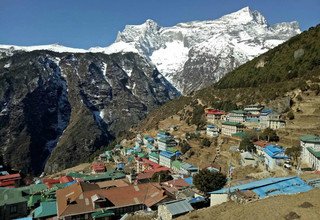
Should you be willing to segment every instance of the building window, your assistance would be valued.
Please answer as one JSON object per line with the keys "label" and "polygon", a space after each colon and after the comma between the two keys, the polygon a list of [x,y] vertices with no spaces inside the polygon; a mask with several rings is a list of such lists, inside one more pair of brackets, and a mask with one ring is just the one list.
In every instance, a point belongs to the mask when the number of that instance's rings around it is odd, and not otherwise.
{"label": "building window", "polygon": [[11,207],[10,205],[10,212],[11,214],[16,213],[17,213],[17,206],[16,205],[12,205]]}

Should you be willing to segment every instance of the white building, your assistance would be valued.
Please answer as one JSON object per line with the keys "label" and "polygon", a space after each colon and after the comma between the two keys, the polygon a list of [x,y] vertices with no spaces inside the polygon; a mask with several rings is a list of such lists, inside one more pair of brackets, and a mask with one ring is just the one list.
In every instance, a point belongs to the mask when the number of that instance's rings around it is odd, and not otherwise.
{"label": "white building", "polygon": [[306,163],[314,169],[316,170],[320,170],[320,136],[310,135],[306,135],[300,138],[300,144],[302,148],[302,154],[301,152],[302,161]]}
{"label": "white building", "polygon": [[275,145],[269,145],[264,148],[265,164],[267,169],[269,170],[273,170],[278,166],[283,166],[284,162],[290,158],[286,155],[285,156],[285,151],[282,147]]}
{"label": "white building", "polygon": [[240,110],[235,110],[231,111],[228,115],[229,121],[232,122],[238,122],[240,123],[245,122],[246,118],[246,113],[247,115],[246,111]]}
{"label": "white building", "polygon": [[223,122],[222,125],[221,133],[224,135],[231,136],[231,135],[236,133],[241,132],[244,130],[244,125],[240,123],[227,121],[225,122]]}
{"label": "white building", "polygon": [[247,105],[249,106],[245,106],[244,111],[245,111],[251,114],[258,115],[259,115],[262,110],[264,107],[265,106],[259,105]]}
{"label": "white building", "polygon": [[207,135],[211,137],[218,137],[219,135],[219,128],[214,125],[207,125],[206,132]]}
{"label": "white building", "polygon": [[161,151],[159,157],[159,164],[166,167],[171,168],[172,162],[175,158],[176,157],[175,153],[173,153],[166,151]]}

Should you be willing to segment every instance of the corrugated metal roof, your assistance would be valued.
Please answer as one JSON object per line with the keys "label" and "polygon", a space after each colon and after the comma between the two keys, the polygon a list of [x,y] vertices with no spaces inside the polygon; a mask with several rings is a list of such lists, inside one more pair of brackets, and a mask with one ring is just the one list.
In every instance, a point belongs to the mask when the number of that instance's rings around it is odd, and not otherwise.
{"label": "corrugated metal roof", "polygon": [[285,155],[283,157],[282,153],[283,155],[285,151],[282,147],[275,145],[269,145],[264,148],[264,152],[268,154],[269,156],[273,158],[277,158],[281,159],[281,158],[285,159],[289,157]]}
{"label": "corrugated metal roof", "polygon": [[189,212],[194,210],[192,206],[189,204],[187,200],[177,200],[173,201],[167,202],[163,204],[172,215],[173,216]]}
{"label": "corrugated metal roof", "polygon": [[300,140],[304,142],[313,143],[320,143],[320,136],[312,135],[305,135],[301,137]]}
{"label": "corrugated metal roof", "polygon": [[161,151],[160,154],[160,156],[165,156],[163,157],[171,158],[175,156],[175,154],[167,151]]}
{"label": "corrugated metal roof", "polygon": [[230,188],[223,188],[223,189],[211,192],[208,194],[224,194],[229,192],[229,189],[231,193],[236,191],[237,190],[251,190],[258,194],[259,197],[262,198],[273,195],[286,194],[293,194],[301,192],[305,192],[310,190],[313,188],[312,187],[305,183],[301,178],[297,177],[281,177],[277,178],[269,178],[251,182],[249,183],[231,187]]}
{"label": "corrugated metal roof", "polygon": [[37,218],[42,218],[46,217],[55,216],[57,215],[56,201],[52,201],[48,202],[41,202],[39,207],[35,209],[34,213],[34,217]]}
{"label": "corrugated metal roof", "polygon": [[320,159],[320,151],[315,151],[313,148],[309,147],[306,149],[317,158]]}
{"label": "corrugated metal roof", "polygon": [[189,178],[184,178],[184,179],[188,184],[193,185],[193,177],[187,177]]}
{"label": "corrugated metal roof", "polygon": [[244,125],[240,123],[236,122],[226,121],[222,123],[222,125],[226,125],[240,127],[244,127]]}

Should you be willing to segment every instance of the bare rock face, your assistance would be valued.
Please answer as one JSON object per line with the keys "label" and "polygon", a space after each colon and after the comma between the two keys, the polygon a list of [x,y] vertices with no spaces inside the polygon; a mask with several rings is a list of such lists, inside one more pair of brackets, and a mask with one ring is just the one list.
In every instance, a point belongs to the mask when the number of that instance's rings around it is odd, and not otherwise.
{"label": "bare rock face", "polygon": [[39,173],[43,171],[54,172],[77,164],[88,159],[96,150],[112,141],[116,135],[127,130],[144,118],[148,111],[178,96],[178,92],[145,58],[133,53],[108,55],[104,54],[78,53],[58,53],[43,50],[30,52],[16,52],[10,56],[4,56],[0,61],[0,150],[4,163],[16,169],[28,172]]}

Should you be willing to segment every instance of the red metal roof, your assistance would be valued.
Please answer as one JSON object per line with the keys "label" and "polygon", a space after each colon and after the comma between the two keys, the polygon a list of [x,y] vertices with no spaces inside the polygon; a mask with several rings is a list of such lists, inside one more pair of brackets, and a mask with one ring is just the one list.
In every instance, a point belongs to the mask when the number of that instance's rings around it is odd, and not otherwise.
{"label": "red metal roof", "polygon": [[162,166],[148,159],[144,158],[142,158],[141,161],[146,164],[150,165],[152,168],[157,168]]}
{"label": "red metal roof", "polygon": [[177,188],[179,189],[181,188],[188,187],[191,185],[187,183],[184,179],[180,178],[178,179],[172,180],[165,182],[161,183],[164,185]]}
{"label": "red metal roof", "polygon": [[0,182],[0,187],[4,187],[13,186],[15,185],[15,181],[11,180],[13,181],[6,181]]}
{"label": "red metal roof", "polygon": [[72,177],[68,176],[63,176],[59,178],[60,183],[65,183],[72,182],[74,179]]}
{"label": "red metal roof", "polygon": [[254,145],[261,146],[259,147],[265,148],[266,146],[272,144],[267,141],[261,140],[258,141],[254,142]]}
{"label": "red metal roof", "polygon": [[106,168],[104,163],[100,162],[94,162],[92,165],[92,169],[97,172],[101,172],[105,171]]}
{"label": "red metal roof", "polygon": [[12,174],[1,176],[0,177],[0,181],[7,181],[16,180],[20,180],[21,178],[20,174],[18,173],[14,174]]}
{"label": "red metal roof", "polygon": [[154,172],[155,173],[163,171],[168,171],[171,169],[166,167],[161,166],[159,167],[158,167],[154,169],[145,170],[144,172]]}
{"label": "red metal roof", "polygon": [[57,184],[61,182],[60,181],[59,179],[45,178],[41,180],[43,181],[42,182],[45,184],[51,184],[49,185],[53,184]]}
{"label": "red metal roof", "polygon": [[214,109],[206,109],[206,114],[221,115],[227,114],[225,112],[220,110]]}

